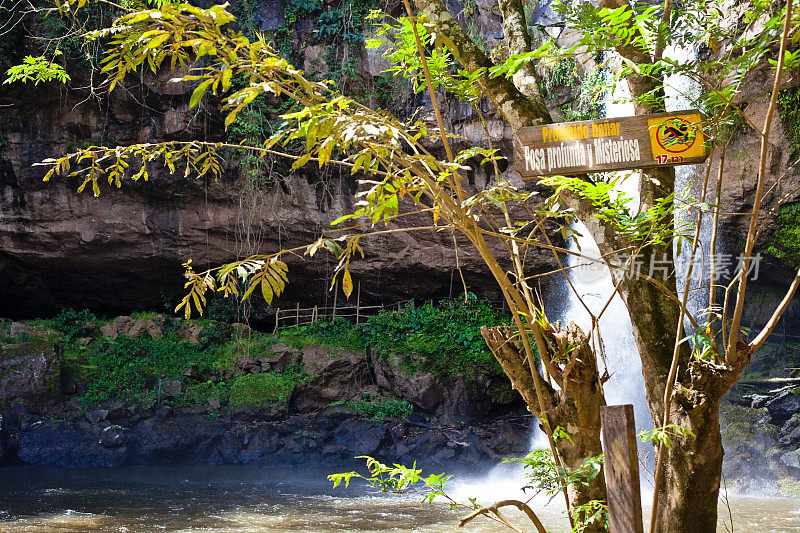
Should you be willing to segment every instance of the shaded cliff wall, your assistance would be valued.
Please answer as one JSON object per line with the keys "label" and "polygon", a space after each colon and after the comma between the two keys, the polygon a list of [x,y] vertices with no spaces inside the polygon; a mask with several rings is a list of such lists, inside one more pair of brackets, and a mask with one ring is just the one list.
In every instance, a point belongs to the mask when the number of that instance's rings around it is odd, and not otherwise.
{"label": "shaded cliff wall", "polygon": [[[162,299],[182,292],[181,262],[192,257],[195,265],[215,264],[257,252],[269,252],[310,243],[333,220],[352,209],[355,179],[332,170],[302,169],[290,172],[288,163],[277,161],[248,172],[235,157],[228,162],[224,179],[217,182],[200,181],[152,168],[150,181],[138,183],[127,181],[120,190],[104,187],[99,198],[74,192],[80,183],[62,178],[43,184],[43,168],[31,165],[87,143],[114,144],[197,138],[212,140],[227,139],[213,101],[198,109],[188,109],[188,86],[168,83],[169,73],[129,80],[107,97],[93,96],[78,88],[89,83],[77,62],[68,69],[74,78],[69,88],[53,84],[5,86],[0,87],[2,150],[0,154],[0,316],[18,317],[50,314],[64,306],[114,313],[146,308],[162,308]],[[364,241],[366,258],[353,264],[354,278],[361,283],[362,303],[458,295],[461,289],[451,231],[403,233]],[[328,289],[334,261],[317,256],[312,260],[292,260],[289,289],[277,305],[332,303]],[[286,42],[295,62],[309,69],[325,69],[325,40],[317,35],[320,12],[299,19]],[[400,83],[381,78],[382,62],[377,54],[367,54],[363,47],[352,47],[357,57],[344,86],[368,99],[387,98],[387,83]],[[459,238],[459,261],[471,291],[497,299],[491,277],[465,240]],[[281,2],[263,2],[253,6],[255,29],[280,32],[286,23],[286,8]],[[471,141],[486,141],[472,114],[455,105],[447,112],[454,129]],[[510,154],[510,130],[489,111],[490,131],[498,145]],[[531,273],[550,269],[556,264],[549,252],[534,251],[527,259]],[[419,106],[407,91],[392,98],[397,109]],[[479,168],[469,176],[476,189],[485,185],[489,177]],[[495,32],[499,21],[485,9],[481,24]],[[428,217],[416,216],[401,222],[410,225],[430,225]],[[33,50],[37,44],[28,36],[19,40],[21,48]]]}

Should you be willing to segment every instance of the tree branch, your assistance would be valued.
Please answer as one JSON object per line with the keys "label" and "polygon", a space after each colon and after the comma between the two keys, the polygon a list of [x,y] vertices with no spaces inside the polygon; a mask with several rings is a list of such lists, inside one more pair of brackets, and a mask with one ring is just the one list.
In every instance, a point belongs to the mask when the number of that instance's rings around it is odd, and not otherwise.
{"label": "tree branch", "polygon": [[477,516],[484,515],[491,512],[496,514],[501,507],[513,506],[516,507],[527,515],[536,528],[538,533],[547,533],[543,525],[534,512],[526,503],[518,500],[502,500],[490,506],[479,509],[468,515],[460,519],[459,527],[462,527]]}
{"label": "tree branch", "polygon": [[768,139],[771,128],[773,116],[777,106],[777,101],[784,65],[785,54],[792,20],[792,0],[787,0],[785,17],[771,96],[762,132],[758,180],[742,263],[741,275],[734,307],[728,339],[727,353],[734,354],[739,340],[739,328],[744,305],[748,271],[750,267],[750,257],[754,247],[758,222],[764,191],[767,157],[769,145]]}
{"label": "tree branch", "polygon": [[502,76],[490,77],[489,70],[495,65],[469,37],[440,0],[414,0],[415,4],[442,36],[446,46],[465,70],[472,74],[482,71],[476,82],[481,90],[493,103],[515,131],[524,126],[552,122],[544,102],[537,102],[523,94],[512,81]]}

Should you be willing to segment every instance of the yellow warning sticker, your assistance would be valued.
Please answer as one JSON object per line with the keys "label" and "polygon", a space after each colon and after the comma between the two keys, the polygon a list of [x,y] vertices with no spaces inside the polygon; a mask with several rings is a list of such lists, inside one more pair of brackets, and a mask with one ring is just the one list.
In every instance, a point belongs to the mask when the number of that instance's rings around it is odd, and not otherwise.
{"label": "yellow warning sticker", "polygon": [[648,126],[653,157],[659,164],[678,163],[685,159],[697,157],[704,157],[706,153],[701,123],[703,117],[698,113],[683,115],[675,115],[648,119]]}

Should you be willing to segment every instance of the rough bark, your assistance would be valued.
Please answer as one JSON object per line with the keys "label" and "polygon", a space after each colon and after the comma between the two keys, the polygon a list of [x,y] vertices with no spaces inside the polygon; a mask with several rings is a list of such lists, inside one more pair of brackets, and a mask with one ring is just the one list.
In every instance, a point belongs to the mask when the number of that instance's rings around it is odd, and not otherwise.
{"label": "rough bark", "polygon": [[[547,412],[552,427],[561,427],[570,435],[570,439],[564,438],[557,440],[556,447],[565,467],[571,470],[578,468],[584,459],[602,453],[600,442],[600,407],[606,404],[597,367],[596,358],[585,334],[574,323],[559,331],[552,328],[544,331],[550,346],[577,346],[569,352],[569,359],[563,359],[563,354],[551,353],[553,361],[559,361],[559,380],[563,386],[558,391],[547,384],[545,391]],[[512,341],[513,331],[505,327],[484,328],[481,333],[511,382],[533,413],[539,412],[539,405],[529,365]],[[574,508],[593,500],[606,501],[606,486],[602,473],[586,486],[573,486],[569,488],[570,504]],[[606,531],[598,524],[591,524],[583,531],[594,532]]]}
{"label": "rough bark", "polygon": [[[510,55],[522,54],[531,51],[531,39],[529,34],[522,0],[497,0],[503,17],[503,28]],[[541,91],[539,79],[534,62],[525,62],[520,69],[512,78],[515,85],[523,94],[536,103],[537,112],[542,114],[542,118],[546,118],[547,123],[552,121],[545,104],[543,95]]]}
{"label": "rough bark", "polygon": [[495,65],[470,38],[453,17],[441,0],[415,0],[414,3],[443,36],[447,47],[466,70],[471,74],[483,68],[483,74],[478,77],[477,82],[483,94],[493,103],[515,131],[524,126],[551,122],[547,109],[543,102],[526,97],[512,81],[502,76],[491,78],[487,72]]}

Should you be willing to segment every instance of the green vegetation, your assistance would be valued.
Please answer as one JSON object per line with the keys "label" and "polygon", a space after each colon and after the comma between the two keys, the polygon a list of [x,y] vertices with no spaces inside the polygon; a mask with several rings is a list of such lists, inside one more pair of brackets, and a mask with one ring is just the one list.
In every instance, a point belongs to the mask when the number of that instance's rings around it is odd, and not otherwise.
{"label": "green vegetation", "polygon": [[[777,217],[776,229],[767,242],[766,252],[782,261],[791,269],[796,270],[800,268],[800,202],[796,202],[781,206]],[[800,113],[800,108],[793,111],[795,113]]]}
{"label": "green vegetation", "polygon": [[348,402],[346,405],[349,410],[354,413],[365,419],[372,420],[378,422],[384,422],[387,417],[393,418],[406,419],[413,414],[413,406],[408,402],[403,400],[389,399],[381,402],[377,402],[369,400],[361,400]]}
{"label": "green vegetation", "polygon": [[84,350],[70,351],[66,360],[74,369],[77,380],[86,383],[86,392],[79,400],[85,403],[91,404],[114,398],[126,400],[140,400],[155,399],[158,378],[183,380],[183,371],[194,365],[202,369],[214,367],[216,354],[201,350],[199,346],[179,339],[175,332],[160,339],[154,339],[146,334],[139,338],[132,338],[120,335],[113,339],[100,339]]}
{"label": "green vegetation", "polygon": [[276,332],[274,336],[277,341],[299,348],[311,345],[316,345],[355,350],[364,350],[370,344],[371,340],[365,332],[363,325],[356,325],[341,317],[330,320],[321,320],[311,324],[281,329]]}
{"label": "green vegetation", "polygon": [[[269,351],[278,342],[301,349],[308,345],[365,352],[368,347],[385,356],[398,355],[404,369],[410,372],[429,371],[440,377],[469,376],[501,372],[480,335],[480,326],[501,324],[503,317],[486,302],[476,301],[473,295],[470,303],[458,302],[427,303],[417,307],[410,304],[398,310],[385,310],[359,325],[340,317],[299,326],[284,327],[271,334],[245,330],[237,334],[231,324],[203,319],[191,323],[202,326],[195,343],[184,340],[187,322],[153,312],[132,313],[132,321],[164,321],[157,339],[146,333],[136,339],[120,334],[113,338],[101,337],[99,329],[106,321],[85,310],[64,309],[55,318],[26,321],[38,330],[10,335],[10,321],[0,321],[0,343],[31,342],[41,337],[36,331],[55,331],[55,340],[62,345],[61,359],[64,376],[85,385],[85,392],[76,399],[85,404],[96,404],[107,400],[144,401],[156,399],[159,379],[181,382],[181,393],[166,400],[170,403],[204,405],[210,397],[239,406],[256,407],[285,402],[295,388],[308,382],[311,377],[297,364],[283,372],[265,372],[236,377],[238,359],[245,357],[257,358]],[[350,410],[367,419],[380,420],[386,417],[405,418],[413,412],[409,403],[397,400],[380,401],[367,398],[346,404]],[[229,317],[224,307],[218,315]]]}
{"label": "green vegetation", "polygon": [[499,367],[480,334],[480,326],[492,327],[504,322],[505,317],[485,302],[477,301],[466,303],[459,301],[445,302],[435,305],[429,302],[419,307],[409,306],[397,311],[384,311],[369,320],[365,330],[369,344],[374,350],[383,355],[396,354],[403,357],[403,363],[409,371],[427,371],[439,376],[473,376],[482,371],[500,371]]}
{"label": "green vegetation", "polygon": [[795,87],[779,91],[778,98],[778,109],[781,120],[783,124],[783,130],[794,151],[800,151],[800,87]]}
{"label": "green vegetation", "polygon": [[569,93],[569,99],[559,107],[565,121],[587,120],[598,119],[604,111],[604,95],[606,88],[605,72],[599,69],[581,75],[581,65],[570,55],[549,63],[543,63],[545,74],[542,78],[542,86],[551,102],[558,104],[557,91],[565,88]]}
{"label": "green vegetation", "polygon": [[297,365],[281,373],[271,372],[244,375],[235,379],[230,389],[230,403],[242,407],[266,407],[287,402],[294,389],[306,383],[311,378],[302,370],[302,366]]}

